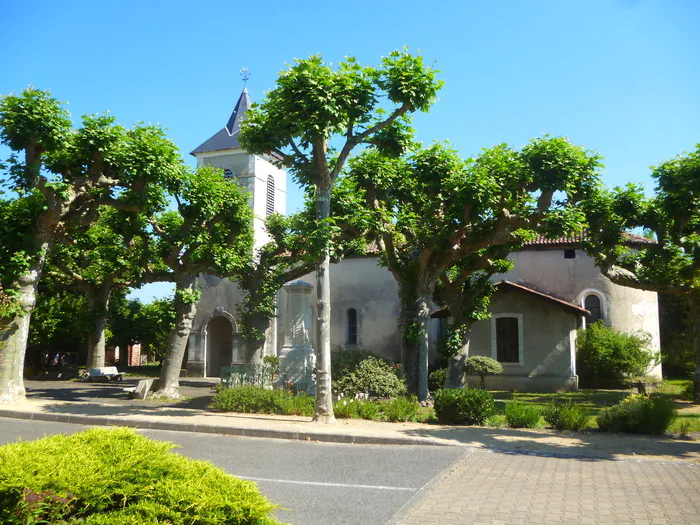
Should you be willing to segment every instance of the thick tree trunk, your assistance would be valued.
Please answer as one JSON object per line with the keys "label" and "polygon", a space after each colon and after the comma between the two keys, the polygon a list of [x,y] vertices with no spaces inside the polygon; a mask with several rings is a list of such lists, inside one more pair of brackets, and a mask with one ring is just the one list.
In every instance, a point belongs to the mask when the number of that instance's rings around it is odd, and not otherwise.
{"label": "thick tree trunk", "polygon": [[266,316],[261,315],[257,315],[250,320],[251,327],[258,333],[261,334],[261,338],[251,339],[245,339],[244,343],[245,349],[245,364],[259,364],[263,362],[264,352],[264,348],[266,340],[266,335],[265,335],[270,323]]}
{"label": "thick tree trunk", "polygon": [[[42,255],[19,280],[19,301],[23,314],[15,315],[12,319],[5,321],[0,321],[0,403],[15,403],[25,398],[25,389],[23,383],[23,372],[31,315],[36,302],[36,292],[46,256]],[[49,247],[47,242],[42,248],[44,255]]]}
{"label": "thick tree trunk", "polygon": [[89,313],[92,317],[94,321],[94,330],[88,335],[88,357],[87,364],[88,368],[97,368],[105,366],[105,351],[106,339],[105,332],[107,324],[107,311],[112,287],[106,284],[102,286],[91,286],[88,292],[88,303]]}
{"label": "thick tree trunk", "polygon": [[418,296],[416,303],[417,315],[419,332],[417,345],[418,347],[418,397],[419,401],[426,401],[430,400],[430,395],[428,387],[429,336],[430,308],[430,303],[432,296],[432,291],[429,286],[419,285]]}
{"label": "thick tree trunk", "polygon": [[156,396],[172,399],[180,399],[179,386],[179,376],[186,350],[188,341],[197,307],[197,302],[183,301],[179,296],[178,291],[188,292],[187,296],[195,291],[196,276],[188,276],[180,279],[176,285],[176,297],[175,301],[176,319],[175,330],[170,334],[166,355],[161,370],[158,389],[155,393]]}
{"label": "thick tree trunk", "polygon": [[444,386],[447,388],[460,388],[464,386],[465,375],[462,369],[465,361],[469,356],[469,338],[467,334],[459,353],[449,358],[448,363],[448,368],[446,376],[446,381]]}
{"label": "thick tree trunk", "polygon": [[[327,244],[323,250],[322,255],[316,267],[317,318],[316,359],[316,403],[314,421],[321,423],[335,423],[333,408],[333,404],[331,384],[330,329],[331,310],[330,299],[330,259]],[[318,187],[317,215],[319,224],[323,229],[330,214],[331,183],[329,182]]]}
{"label": "thick tree trunk", "polygon": [[700,403],[700,293],[693,293],[691,292],[688,297],[689,310],[693,331],[693,342],[695,350],[695,371],[693,380],[695,393],[694,400],[695,404]]}
{"label": "thick tree trunk", "polygon": [[399,297],[400,305],[399,324],[402,336],[401,357],[401,367],[409,393],[418,394],[418,353],[415,327],[417,323],[417,316],[415,296],[411,288],[399,282]]}

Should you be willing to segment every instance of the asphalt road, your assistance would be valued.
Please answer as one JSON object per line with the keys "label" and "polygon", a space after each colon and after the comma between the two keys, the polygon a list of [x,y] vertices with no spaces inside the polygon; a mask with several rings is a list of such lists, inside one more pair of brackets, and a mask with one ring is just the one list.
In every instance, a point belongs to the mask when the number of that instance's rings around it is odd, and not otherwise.
{"label": "asphalt road", "polygon": [[[364,525],[383,524],[412,499],[422,487],[456,463],[465,453],[465,449],[455,447],[350,445],[249,438],[198,433],[144,430],[144,434],[159,440],[170,441],[179,445],[178,452],[189,457],[207,460],[236,476],[255,481],[266,496],[286,510],[278,510],[278,519],[296,525]],[[88,427],[63,423],[17,420],[0,418],[0,444],[18,440],[33,440],[47,434],[76,432]]]}

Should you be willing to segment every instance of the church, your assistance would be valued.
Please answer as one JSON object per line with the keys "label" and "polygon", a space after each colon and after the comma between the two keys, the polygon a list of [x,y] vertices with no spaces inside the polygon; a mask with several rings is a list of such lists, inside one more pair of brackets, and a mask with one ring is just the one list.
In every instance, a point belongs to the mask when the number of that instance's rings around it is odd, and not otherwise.
{"label": "church", "polygon": [[[469,354],[492,357],[504,366],[504,374],[487,378],[487,388],[526,391],[569,391],[578,389],[576,369],[576,330],[598,320],[620,331],[649,333],[654,352],[660,349],[657,293],[618,286],[605,278],[581,247],[581,238],[568,237],[557,239],[537,238],[508,256],[516,263],[510,272],[493,277],[499,285],[490,305],[491,318],[474,324],[470,337]],[[331,266],[331,345],[368,349],[393,361],[400,361],[401,339],[398,325],[399,305],[397,284],[388,270],[380,266],[377,255],[369,255],[345,259]],[[272,158],[249,154],[242,149],[239,140],[240,125],[251,102],[245,88],[225,126],[191,152],[199,165],[209,165],[223,169],[226,176],[249,191],[254,215],[255,247],[263,246],[268,239],[264,226],[265,218],[273,213],[286,213],[286,172],[275,165]],[[240,293],[235,284],[212,276],[202,276],[202,295],[188,343],[187,368],[189,377],[219,377],[223,365],[244,364],[243,340],[238,334],[236,314]],[[264,354],[285,357],[301,350],[311,357],[315,330],[313,273],[288,284],[279,292],[278,317],[267,330]],[[430,336],[432,358],[449,312],[435,309]],[[651,242],[641,236],[629,235],[629,242],[633,246]],[[467,382],[473,386],[479,378],[468,377]],[[651,374],[661,376],[659,365]],[[253,361],[260,361],[263,356],[252,356]]]}

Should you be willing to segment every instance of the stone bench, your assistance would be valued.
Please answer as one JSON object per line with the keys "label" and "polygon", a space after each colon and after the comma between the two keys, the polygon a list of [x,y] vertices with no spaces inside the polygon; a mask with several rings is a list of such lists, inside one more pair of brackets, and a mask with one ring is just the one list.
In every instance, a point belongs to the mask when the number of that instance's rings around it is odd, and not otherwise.
{"label": "stone bench", "polygon": [[133,387],[124,388],[123,390],[128,393],[130,399],[137,399],[144,400],[147,396],[153,385],[154,379],[145,379],[138,382],[137,386]]}
{"label": "stone bench", "polygon": [[107,367],[89,368],[87,372],[87,377],[88,381],[92,381],[94,379],[105,379],[108,381],[122,381],[122,373],[119,372],[115,366],[109,366]]}

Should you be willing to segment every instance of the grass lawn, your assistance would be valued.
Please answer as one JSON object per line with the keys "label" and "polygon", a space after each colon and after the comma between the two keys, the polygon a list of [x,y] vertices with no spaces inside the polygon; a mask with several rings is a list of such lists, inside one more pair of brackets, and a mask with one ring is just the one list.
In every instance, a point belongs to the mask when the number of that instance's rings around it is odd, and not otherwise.
{"label": "grass lawn", "polygon": [[[572,402],[582,407],[589,415],[588,429],[597,429],[596,417],[602,409],[616,404],[633,392],[632,390],[604,390],[582,389],[576,392],[562,393],[532,393],[501,391],[493,391],[497,414],[489,420],[490,425],[501,426],[506,426],[504,413],[506,404],[514,400],[544,409],[552,402],[561,403]],[[693,383],[689,380],[667,380],[653,392],[669,398],[677,403],[679,410],[679,416],[669,429],[670,433],[685,433],[700,432],[700,407],[693,405],[685,398],[687,390]],[[544,428],[544,420],[540,420]]]}

